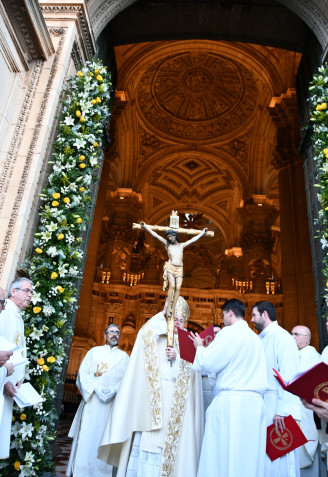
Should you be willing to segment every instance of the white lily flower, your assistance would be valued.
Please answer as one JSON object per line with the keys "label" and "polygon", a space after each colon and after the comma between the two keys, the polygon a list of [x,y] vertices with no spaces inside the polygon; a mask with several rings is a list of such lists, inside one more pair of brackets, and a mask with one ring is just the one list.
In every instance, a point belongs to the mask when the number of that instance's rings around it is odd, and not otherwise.
{"label": "white lily flower", "polygon": [[73,145],[79,149],[82,148],[84,148],[86,144],[86,141],[82,138],[78,138],[78,136],[73,144]]}
{"label": "white lily flower", "polygon": [[31,300],[34,306],[35,305],[37,304],[37,303],[42,301],[41,298],[41,293],[38,293],[34,291],[32,296]]}
{"label": "white lily flower", "polygon": [[65,124],[69,126],[70,125],[74,125],[74,118],[70,117],[72,116],[67,116],[64,121]]}
{"label": "white lily flower", "polygon": [[50,246],[52,247],[49,247],[47,251],[46,250],[47,255],[52,256],[50,257],[54,257],[58,255],[58,252],[55,246]]}
{"label": "white lily flower", "polygon": [[50,224],[46,225],[47,230],[52,232],[53,231],[57,230],[58,227],[57,224],[51,221]]}
{"label": "white lily flower", "polygon": [[33,339],[34,340],[38,340],[38,341],[41,339],[39,338],[43,336],[43,331],[41,330],[39,330],[34,327],[34,328],[32,332],[33,333],[30,333],[29,337]]}
{"label": "white lily flower", "polygon": [[45,231],[41,233],[41,239],[47,242],[47,241],[51,239],[52,233],[49,231]]}

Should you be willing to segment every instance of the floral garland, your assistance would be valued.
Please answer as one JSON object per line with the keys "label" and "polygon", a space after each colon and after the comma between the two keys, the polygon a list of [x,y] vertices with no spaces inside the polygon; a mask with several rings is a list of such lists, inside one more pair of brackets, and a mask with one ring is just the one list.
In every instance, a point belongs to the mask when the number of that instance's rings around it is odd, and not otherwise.
{"label": "floral garland", "polygon": [[64,105],[59,122],[57,138],[54,143],[53,168],[49,176],[47,185],[40,195],[43,204],[39,211],[40,221],[35,237],[33,254],[26,264],[26,272],[34,284],[34,292],[30,306],[25,310],[24,317],[26,342],[28,349],[29,365],[25,376],[43,397],[45,402],[22,410],[14,409],[10,457],[2,467],[2,476],[38,476],[48,472],[52,473],[54,466],[49,443],[54,440],[57,418],[55,400],[64,362],[68,337],[72,337],[71,317],[76,307],[77,283],[82,274],[83,248],[83,238],[87,223],[90,219],[92,203],[92,185],[97,181],[99,172],[99,163],[102,158],[102,142],[104,123],[109,115],[108,107],[111,85],[108,72],[99,62],[87,62],[84,68],[68,80]]}
{"label": "floral garland", "polygon": [[[314,149],[314,158],[316,169],[316,182],[315,186],[318,190],[317,197],[321,207],[318,214],[317,224],[318,226],[318,234],[323,252],[323,272],[327,280],[328,278],[328,66],[327,64],[318,68],[318,73],[314,75],[309,90],[310,90],[311,112],[310,119],[313,124],[312,142]],[[325,299],[328,306],[328,280],[326,286]]]}

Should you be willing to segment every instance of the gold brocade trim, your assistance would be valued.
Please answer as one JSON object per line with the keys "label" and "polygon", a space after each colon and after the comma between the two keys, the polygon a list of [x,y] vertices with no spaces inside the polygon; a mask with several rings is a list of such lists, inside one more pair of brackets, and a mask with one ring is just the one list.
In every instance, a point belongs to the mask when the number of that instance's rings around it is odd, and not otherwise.
{"label": "gold brocade trim", "polygon": [[153,428],[160,428],[162,425],[162,404],[161,387],[159,373],[159,367],[157,349],[156,336],[150,323],[146,323],[142,329],[142,336],[144,345],[143,348],[145,367],[146,376],[148,385],[149,400],[151,409],[152,419],[152,424]]}
{"label": "gold brocade trim", "polygon": [[170,413],[166,433],[162,456],[161,473],[161,477],[170,477],[173,475],[173,471],[182,428],[184,420],[185,411],[191,383],[191,363],[181,359],[173,397],[171,403]]}

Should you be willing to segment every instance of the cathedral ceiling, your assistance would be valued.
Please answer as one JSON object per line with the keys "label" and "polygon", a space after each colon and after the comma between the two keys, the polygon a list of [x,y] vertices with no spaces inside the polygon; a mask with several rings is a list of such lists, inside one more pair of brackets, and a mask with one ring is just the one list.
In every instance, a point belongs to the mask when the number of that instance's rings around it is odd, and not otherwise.
{"label": "cathedral ceiling", "polygon": [[275,133],[268,111],[273,97],[278,97],[295,86],[295,77],[300,57],[297,53],[261,46],[208,41],[190,41],[179,42],[158,42],[116,47],[117,82],[111,129],[114,137],[111,152],[112,170],[109,184],[111,188],[127,187],[141,194],[143,205],[142,217],[151,223],[159,223],[168,217],[173,208],[188,213],[202,213],[217,230],[217,246],[221,251],[239,244],[241,228],[236,219],[236,209],[252,196],[260,194],[270,200],[271,187],[276,183],[278,173],[272,165],[272,158],[275,142]]}

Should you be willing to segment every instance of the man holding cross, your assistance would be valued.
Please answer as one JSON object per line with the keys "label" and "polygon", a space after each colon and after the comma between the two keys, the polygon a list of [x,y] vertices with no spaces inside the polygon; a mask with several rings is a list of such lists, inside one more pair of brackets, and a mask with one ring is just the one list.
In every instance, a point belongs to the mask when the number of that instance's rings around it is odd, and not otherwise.
{"label": "man holding cross", "polygon": [[180,358],[176,329],[184,327],[189,315],[189,307],[183,297],[179,297],[175,310],[174,329],[174,347],[167,347],[167,322],[165,318],[165,309],[148,320],[139,331],[126,372],[117,395],[113,408],[111,425],[106,426],[98,452],[98,458],[118,467],[117,477],[151,476],[156,477],[196,477],[203,432],[203,400],[200,373],[193,372],[190,363]]}

